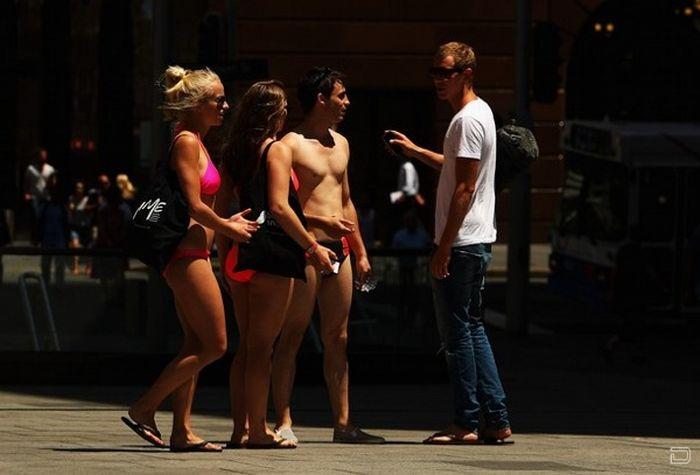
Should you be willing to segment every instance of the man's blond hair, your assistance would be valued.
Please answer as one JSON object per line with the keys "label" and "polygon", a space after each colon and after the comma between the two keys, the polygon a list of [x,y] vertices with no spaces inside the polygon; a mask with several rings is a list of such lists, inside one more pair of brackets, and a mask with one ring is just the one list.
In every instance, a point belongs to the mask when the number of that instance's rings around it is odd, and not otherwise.
{"label": "man's blond hair", "polygon": [[470,68],[474,71],[476,67],[476,56],[473,48],[465,43],[457,42],[448,42],[438,47],[438,49],[435,55],[435,59],[440,61],[449,56],[453,57],[455,63],[455,67],[464,70]]}

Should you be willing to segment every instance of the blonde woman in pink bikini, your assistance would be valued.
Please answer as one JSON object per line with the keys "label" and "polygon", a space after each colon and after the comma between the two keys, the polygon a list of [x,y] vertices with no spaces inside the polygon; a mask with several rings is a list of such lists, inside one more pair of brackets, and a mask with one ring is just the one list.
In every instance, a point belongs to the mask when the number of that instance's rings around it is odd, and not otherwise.
{"label": "blonde woman in pink bikini", "polygon": [[155,425],[155,413],[165,398],[171,396],[173,412],[173,424],[169,447],[171,451],[222,451],[222,446],[204,440],[193,433],[190,422],[191,408],[198,375],[202,368],[220,358],[226,350],[226,331],[222,297],[209,260],[209,254],[215,231],[237,242],[248,242],[258,225],[244,218],[245,212],[237,214],[227,219],[217,216],[212,209],[221,179],[202,142],[210,128],[221,125],[225,113],[228,109],[223,86],[218,76],[209,69],[189,71],[177,66],[171,66],[165,72],[163,81],[164,97],[162,108],[167,119],[175,121],[175,132],[170,149],[169,166],[177,174],[182,192],[188,203],[190,212],[189,229],[163,272],[164,277],[173,292],[177,313],[184,332],[184,343],[179,353],[163,371],[148,391],[129,408],[129,418],[121,419],[143,439],[158,447],[168,447]]}

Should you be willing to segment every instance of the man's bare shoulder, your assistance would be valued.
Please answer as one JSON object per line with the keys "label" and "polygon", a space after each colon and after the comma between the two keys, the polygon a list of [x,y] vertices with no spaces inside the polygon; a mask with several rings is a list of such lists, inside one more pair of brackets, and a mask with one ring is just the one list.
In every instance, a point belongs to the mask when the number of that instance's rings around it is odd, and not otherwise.
{"label": "man's bare shoulder", "polygon": [[349,146],[348,140],[341,134],[333,129],[328,129],[331,134],[331,135],[336,143],[345,147]]}

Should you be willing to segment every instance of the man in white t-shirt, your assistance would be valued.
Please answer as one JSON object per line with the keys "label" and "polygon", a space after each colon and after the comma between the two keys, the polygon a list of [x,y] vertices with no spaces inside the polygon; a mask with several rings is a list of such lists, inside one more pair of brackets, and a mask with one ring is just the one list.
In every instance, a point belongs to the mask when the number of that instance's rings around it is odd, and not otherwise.
{"label": "man in white t-shirt", "polygon": [[[455,414],[453,423],[445,430],[433,435],[423,442],[431,444],[471,444],[484,440],[488,442],[502,442],[512,434],[504,394],[489,341],[483,326],[481,293],[483,289],[486,270],[491,258],[491,244],[496,240],[494,179],[496,164],[496,130],[492,112],[488,104],[476,95],[473,88],[476,60],[473,49],[465,44],[452,41],[439,47],[430,71],[439,99],[448,101],[455,113],[444,139],[442,155],[416,145],[403,134],[397,132],[390,143],[399,146],[406,157],[417,159],[440,171],[435,214],[435,249],[430,262],[430,268],[437,324],[445,352],[454,396]],[[480,414],[484,423],[480,428]]]}
{"label": "man in white t-shirt", "polygon": [[55,173],[55,169],[48,162],[48,154],[46,149],[42,148],[36,148],[32,161],[26,169],[24,181],[24,200],[30,204],[32,212],[32,240],[37,240],[38,224],[39,217],[43,206],[50,198],[47,184],[50,177]]}
{"label": "man in white t-shirt", "polygon": [[47,201],[49,197],[47,187],[48,178],[55,173],[55,169],[48,162],[48,155],[46,149],[40,148],[36,151],[32,162],[27,168],[25,176],[25,200]]}
{"label": "man in white t-shirt", "polygon": [[392,192],[390,196],[392,203],[403,203],[410,201],[420,206],[424,205],[424,199],[420,193],[420,182],[418,173],[412,162],[408,160],[404,160],[400,166],[398,178],[398,186],[396,191]]}

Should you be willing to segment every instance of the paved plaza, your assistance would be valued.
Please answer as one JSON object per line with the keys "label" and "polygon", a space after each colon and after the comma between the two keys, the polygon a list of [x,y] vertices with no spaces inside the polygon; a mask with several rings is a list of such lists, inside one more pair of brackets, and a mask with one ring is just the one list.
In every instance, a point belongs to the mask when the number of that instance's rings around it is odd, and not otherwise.
{"label": "paved plaza", "polygon": [[[6,388],[0,392],[0,411],[3,423],[0,429],[0,473],[305,473],[566,473],[570,472],[629,473],[700,473],[700,439],[588,433],[591,426],[599,426],[612,431],[647,433],[658,422],[659,414],[622,413],[608,414],[577,410],[572,414],[557,408],[544,414],[536,406],[530,410],[517,405],[517,417],[525,427],[537,427],[537,420],[552,421],[550,432],[516,432],[513,446],[440,447],[421,445],[421,440],[446,420],[447,387],[439,385],[422,386],[360,387],[353,390],[355,417],[367,429],[388,437],[389,443],[384,446],[353,446],[332,444],[324,390],[316,387],[299,388],[295,393],[300,444],[298,449],[290,451],[227,450],[218,454],[176,454],[147,446],[118,420],[125,412],[125,405],[114,401],[129,401],[138,394],[139,388],[77,387]],[[230,422],[226,414],[227,393],[223,388],[203,388],[198,392],[194,424],[200,435],[214,441],[224,441],[230,432]],[[671,447],[687,447],[691,452],[690,464],[670,465]],[[580,424],[569,434],[558,420],[578,419]],[[158,420],[165,435],[169,427],[169,413],[161,412]],[[681,462],[688,452],[675,448],[674,457]]]}
{"label": "paved plaza", "polygon": [[[120,422],[128,405],[144,390],[144,386],[94,385],[50,386],[0,386],[0,474],[127,473],[374,473],[378,474],[473,473],[700,473],[700,368],[697,357],[698,339],[694,328],[642,320],[622,335],[613,352],[601,351],[615,325],[599,316],[595,321],[542,291],[532,292],[531,311],[535,324],[527,337],[499,331],[499,312],[489,312],[490,333],[508,397],[514,432],[512,446],[424,446],[421,441],[450,422],[450,391],[445,382],[442,355],[351,353],[351,403],[354,421],[366,430],[387,437],[387,446],[354,446],[331,444],[330,412],[320,370],[320,355],[303,353],[293,403],[299,449],[288,451],[227,450],[218,454],[176,454],[147,445]],[[10,382],[85,381],[140,383],[152,381],[165,363],[153,355],[14,352],[0,360],[0,378]],[[192,423],[199,436],[225,443],[231,431],[226,384],[228,359],[204,370],[203,385],[197,392]],[[533,249],[533,279],[546,274],[547,248]],[[505,252],[494,252],[493,279],[505,275]],[[156,417],[160,428],[167,439],[171,414],[165,409]],[[493,302],[504,302],[503,285],[492,287]],[[11,273],[23,266],[7,265],[5,278],[14,277]]]}

